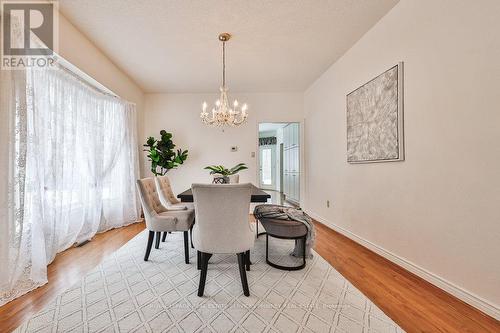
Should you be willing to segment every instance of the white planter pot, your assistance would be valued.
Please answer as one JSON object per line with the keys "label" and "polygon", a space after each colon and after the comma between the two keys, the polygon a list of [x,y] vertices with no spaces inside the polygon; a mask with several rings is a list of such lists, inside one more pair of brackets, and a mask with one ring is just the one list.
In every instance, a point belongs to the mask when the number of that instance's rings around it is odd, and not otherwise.
{"label": "white planter pot", "polygon": [[229,178],[229,183],[232,184],[238,184],[239,182],[239,174],[234,174],[236,175],[230,175]]}
{"label": "white planter pot", "polygon": [[224,183],[231,184],[238,184],[239,182],[239,176],[238,174],[227,176],[225,177],[219,174],[214,174],[212,179],[212,183],[218,183],[218,184],[222,183],[221,180],[216,181],[216,179],[224,178]]}
{"label": "white planter pot", "polygon": [[220,175],[221,174],[214,174],[212,179],[212,183],[215,184],[225,184],[230,182],[229,177]]}

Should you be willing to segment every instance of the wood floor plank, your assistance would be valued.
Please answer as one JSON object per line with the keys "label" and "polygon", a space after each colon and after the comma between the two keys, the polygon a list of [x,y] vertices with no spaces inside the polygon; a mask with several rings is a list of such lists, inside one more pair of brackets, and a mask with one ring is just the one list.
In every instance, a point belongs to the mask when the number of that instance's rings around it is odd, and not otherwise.
{"label": "wood floor plank", "polygon": [[[407,332],[500,332],[500,322],[486,315],[411,273],[320,223],[316,223],[317,239],[315,250],[346,278]],[[11,302],[0,308],[0,332],[10,332],[48,304],[60,293],[78,281],[88,272],[100,263],[104,257],[115,251],[144,229],[143,222],[133,225],[99,234],[88,244],[80,248],[73,248],[58,254],[54,262],[48,267],[49,283]]]}
{"label": "wood floor plank", "polygon": [[317,238],[315,250],[356,287],[369,298],[401,327],[408,332],[500,332],[500,322],[465,303],[444,291],[337,232],[316,221],[316,234]]}

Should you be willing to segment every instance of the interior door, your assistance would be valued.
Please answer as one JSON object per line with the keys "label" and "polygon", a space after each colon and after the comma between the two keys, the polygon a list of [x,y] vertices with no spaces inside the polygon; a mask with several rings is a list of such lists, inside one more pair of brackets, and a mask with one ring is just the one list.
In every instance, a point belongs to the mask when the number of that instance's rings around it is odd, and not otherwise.
{"label": "interior door", "polygon": [[275,189],[276,183],[276,145],[264,145],[259,147],[260,175],[260,187],[267,189]]}

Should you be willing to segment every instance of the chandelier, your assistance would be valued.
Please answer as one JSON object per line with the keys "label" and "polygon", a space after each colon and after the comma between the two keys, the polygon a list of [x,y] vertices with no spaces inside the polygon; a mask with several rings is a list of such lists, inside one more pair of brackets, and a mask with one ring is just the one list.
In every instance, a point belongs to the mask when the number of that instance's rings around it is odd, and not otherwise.
{"label": "chandelier", "polygon": [[220,88],[220,95],[219,99],[215,101],[215,105],[210,112],[206,111],[208,106],[206,102],[203,102],[202,109],[200,116],[203,123],[216,127],[233,126],[233,127],[238,126],[246,122],[248,115],[247,111],[248,107],[247,104],[243,104],[240,108],[240,103],[236,100],[231,104],[229,103],[229,99],[227,95],[228,89],[226,86],[225,69],[225,44],[232,36],[228,33],[222,33],[217,37],[222,43],[222,85]]}

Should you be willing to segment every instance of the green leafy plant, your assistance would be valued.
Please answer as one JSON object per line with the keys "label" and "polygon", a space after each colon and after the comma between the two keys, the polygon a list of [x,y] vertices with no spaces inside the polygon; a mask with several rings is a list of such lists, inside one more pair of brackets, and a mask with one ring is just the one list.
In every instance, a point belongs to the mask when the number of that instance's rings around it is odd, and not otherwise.
{"label": "green leafy plant", "polygon": [[160,134],[161,138],[158,140],[153,137],[148,137],[147,142],[143,146],[148,148],[143,150],[149,153],[147,156],[151,164],[151,171],[155,176],[164,175],[168,172],[168,170],[176,168],[184,163],[188,156],[188,150],[177,149],[177,151],[174,151],[175,145],[172,140],[172,134],[161,129]]}
{"label": "green leafy plant", "polygon": [[222,165],[214,165],[205,167],[204,169],[209,170],[211,170],[209,174],[219,174],[223,176],[228,176],[233,175],[243,170],[248,169],[248,168],[245,163],[240,163],[235,166],[229,169],[225,167]]}

